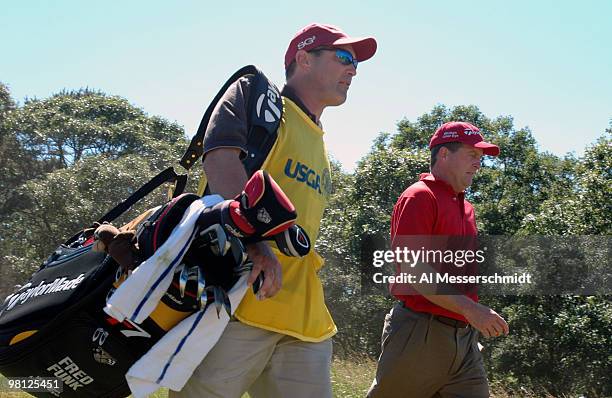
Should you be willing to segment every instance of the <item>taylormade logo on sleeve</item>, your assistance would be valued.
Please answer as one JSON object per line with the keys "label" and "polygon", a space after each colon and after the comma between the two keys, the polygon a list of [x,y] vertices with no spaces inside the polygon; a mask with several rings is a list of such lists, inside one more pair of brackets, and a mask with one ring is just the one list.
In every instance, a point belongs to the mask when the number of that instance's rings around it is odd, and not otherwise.
{"label": "taylormade logo on sleeve", "polygon": [[262,93],[259,97],[256,104],[256,108],[257,118],[261,117],[263,103],[267,96],[267,105],[268,109],[264,109],[264,118],[267,123],[272,123],[277,121],[281,116],[281,110],[275,104],[280,95],[276,89],[272,84],[268,84],[268,89],[266,93]]}

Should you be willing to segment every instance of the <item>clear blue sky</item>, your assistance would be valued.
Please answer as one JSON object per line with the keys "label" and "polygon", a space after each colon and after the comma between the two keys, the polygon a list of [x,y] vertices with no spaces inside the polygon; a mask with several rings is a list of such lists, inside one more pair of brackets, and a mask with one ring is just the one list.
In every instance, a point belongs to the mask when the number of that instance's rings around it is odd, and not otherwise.
{"label": "clear blue sky", "polygon": [[375,58],[360,65],[345,105],[325,110],[323,118],[329,150],[349,171],[369,149],[373,138],[381,131],[393,132],[397,122],[405,117],[413,121],[439,103],[447,105],[475,104],[488,116],[513,115],[516,127],[530,127],[542,149],[561,155],[573,151],[578,155],[606,129],[612,116],[612,1],[383,1],[369,2],[344,1],[272,2],[250,1],[215,2],[197,1],[121,1],[93,2],[59,1],[4,1],[0,9],[0,80],[8,85],[14,98],[22,103],[25,97],[44,98],[60,90],[87,87],[123,97],[147,112],[180,123],[189,135],[194,134],[204,109],[220,85],[235,69],[253,62],[281,86],[283,82],[283,55],[290,39],[298,28],[314,21],[336,24],[353,36],[374,35],[380,46]]}

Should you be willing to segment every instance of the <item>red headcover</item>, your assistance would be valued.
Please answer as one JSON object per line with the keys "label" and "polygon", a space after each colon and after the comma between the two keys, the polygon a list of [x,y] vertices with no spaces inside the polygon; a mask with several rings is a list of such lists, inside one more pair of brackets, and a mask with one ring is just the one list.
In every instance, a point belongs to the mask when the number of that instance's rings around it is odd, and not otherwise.
{"label": "red headcover", "polygon": [[266,171],[258,170],[248,181],[242,194],[235,199],[240,201],[240,210],[242,214],[255,229],[255,234],[264,237],[270,236],[282,231],[294,224],[297,214],[294,206],[289,199],[278,185],[270,176]]}

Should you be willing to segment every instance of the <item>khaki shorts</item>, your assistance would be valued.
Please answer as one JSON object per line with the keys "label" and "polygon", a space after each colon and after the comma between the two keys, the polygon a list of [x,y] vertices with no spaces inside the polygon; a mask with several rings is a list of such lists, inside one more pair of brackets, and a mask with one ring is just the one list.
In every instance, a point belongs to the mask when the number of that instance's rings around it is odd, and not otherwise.
{"label": "khaki shorts", "polygon": [[471,327],[458,328],[444,324],[429,314],[415,312],[405,308],[399,303],[386,315],[382,338],[382,352],[378,362],[376,375],[368,394],[370,398],[394,397],[411,398],[439,397],[444,398],[472,398],[489,397],[489,392],[487,379],[478,345],[478,331]]}
{"label": "khaki shorts", "polygon": [[247,390],[252,398],[301,397],[332,398],[330,377],[332,350],[331,339],[316,343],[305,342],[289,336],[246,325],[238,321],[231,321],[218,342],[209,353],[180,392],[171,391],[168,397],[199,398],[213,397],[226,398],[240,398]]}

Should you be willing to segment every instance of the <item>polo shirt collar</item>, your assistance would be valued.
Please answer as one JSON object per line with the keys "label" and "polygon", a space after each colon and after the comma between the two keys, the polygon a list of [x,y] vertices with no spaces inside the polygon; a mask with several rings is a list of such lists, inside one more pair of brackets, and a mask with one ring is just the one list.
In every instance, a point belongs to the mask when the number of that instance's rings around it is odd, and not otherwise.
{"label": "polo shirt collar", "polygon": [[443,180],[438,178],[438,180],[433,174],[429,173],[423,173],[419,175],[419,180],[422,181],[430,181],[441,187],[445,189],[454,196],[463,196],[464,192],[457,193],[450,184]]}
{"label": "polo shirt collar", "polygon": [[288,98],[296,104],[315,124],[319,125],[314,114],[312,114],[300,99],[297,95],[294,89],[287,85],[285,85],[281,91],[281,95]]}

